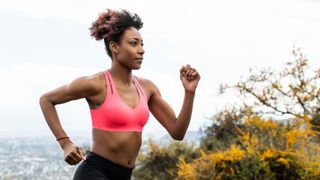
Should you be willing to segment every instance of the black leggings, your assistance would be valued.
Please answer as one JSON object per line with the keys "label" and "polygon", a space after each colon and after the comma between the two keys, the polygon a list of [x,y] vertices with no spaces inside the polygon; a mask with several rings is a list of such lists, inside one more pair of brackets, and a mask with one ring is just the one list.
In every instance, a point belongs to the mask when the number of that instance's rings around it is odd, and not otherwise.
{"label": "black leggings", "polygon": [[130,180],[131,178],[133,168],[125,167],[121,165],[115,163],[96,154],[92,152],[89,152],[85,159],[79,166],[75,172],[73,179],[74,180]]}

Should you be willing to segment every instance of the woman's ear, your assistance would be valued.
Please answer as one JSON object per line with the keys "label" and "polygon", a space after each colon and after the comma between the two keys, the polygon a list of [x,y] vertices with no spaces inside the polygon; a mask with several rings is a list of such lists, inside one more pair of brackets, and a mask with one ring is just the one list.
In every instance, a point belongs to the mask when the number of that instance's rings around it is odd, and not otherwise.
{"label": "woman's ear", "polygon": [[119,53],[119,48],[116,42],[112,41],[109,43],[109,47],[112,53],[117,54]]}

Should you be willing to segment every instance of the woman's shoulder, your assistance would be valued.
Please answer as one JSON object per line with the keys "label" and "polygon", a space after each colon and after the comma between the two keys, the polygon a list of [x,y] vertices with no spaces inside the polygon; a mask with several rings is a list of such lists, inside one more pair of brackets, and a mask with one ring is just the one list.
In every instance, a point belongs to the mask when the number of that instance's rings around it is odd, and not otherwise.
{"label": "woman's shoulder", "polygon": [[104,76],[104,72],[102,70],[101,72],[97,72],[93,74],[83,76],[78,78],[78,79],[82,80],[82,83],[80,84],[85,84],[88,88],[93,89],[96,91],[98,91],[102,90],[102,89],[106,83]]}
{"label": "woman's shoulder", "polygon": [[137,79],[139,83],[140,84],[144,86],[153,86],[154,84],[152,81],[146,78],[139,76],[134,76],[136,80]]}
{"label": "woman's shoulder", "polygon": [[99,71],[101,72],[96,72],[96,73],[84,76],[82,77],[85,79],[90,83],[94,85],[96,84],[98,85],[102,83],[104,80],[105,82],[104,73],[103,71]]}
{"label": "woman's shoulder", "polygon": [[157,91],[158,91],[158,87],[150,80],[146,78],[142,77],[139,77],[135,76],[135,77],[138,81],[141,86],[145,89],[152,92]]}

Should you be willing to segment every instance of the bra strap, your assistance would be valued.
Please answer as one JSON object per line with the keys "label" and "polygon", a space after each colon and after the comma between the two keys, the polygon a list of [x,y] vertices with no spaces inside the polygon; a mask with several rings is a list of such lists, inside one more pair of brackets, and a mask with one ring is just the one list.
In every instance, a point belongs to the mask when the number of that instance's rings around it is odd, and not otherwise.
{"label": "bra strap", "polygon": [[106,77],[107,91],[108,94],[113,94],[114,92],[113,88],[114,88],[112,80],[110,75],[108,71],[108,70],[104,72]]}
{"label": "bra strap", "polygon": [[135,81],[133,81],[136,86],[139,90],[142,95],[145,96],[145,94],[142,88],[138,82],[138,81],[134,76],[133,79]]}

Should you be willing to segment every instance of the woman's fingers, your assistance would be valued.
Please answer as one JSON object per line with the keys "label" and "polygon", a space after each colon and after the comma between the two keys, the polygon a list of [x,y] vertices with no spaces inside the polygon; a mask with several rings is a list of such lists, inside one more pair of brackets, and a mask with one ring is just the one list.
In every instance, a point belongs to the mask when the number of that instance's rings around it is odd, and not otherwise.
{"label": "woman's fingers", "polygon": [[190,75],[195,76],[198,74],[197,71],[192,71],[194,72]]}
{"label": "woman's fingers", "polygon": [[85,154],[82,148],[78,148],[78,151],[80,155],[82,160],[85,160]]}
{"label": "woman's fingers", "polygon": [[75,150],[77,151],[73,151],[71,154],[73,158],[74,156],[74,160],[75,158],[77,162],[78,160],[78,162],[82,160],[82,156],[79,151],[80,150]]}
{"label": "woman's fingers", "polygon": [[187,80],[191,80],[196,79],[199,74],[198,73],[196,69],[191,67],[188,63],[186,66],[182,66],[180,70],[181,75],[187,79]]}
{"label": "woman's fingers", "polygon": [[193,68],[188,68],[185,73],[185,74],[188,80],[189,78],[189,80],[192,79],[193,79],[196,74],[196,70]]}
{"label": "woman's fingers", "polygon": [[185,66],[182,66],[180,70],[180,76],[186,78],[187,78],[186,75],[186,70],[185,72],[186,68]]}
{"label": "woman's fingers", "polygon": [[184,75],[185,71],[184,73],[185,66],[182,66],[180,70],[180,74]]}
{"label": "woman's fingers", "polygon": [[71,154],[67,156],[66,155],[65,160],[66,162],[71,165],[75,165],[77,161],[76,160],[75,158],[71,156]]}
{"label": "woman's fingers", "polygon": [[69,154],[65,157],[65,160],[68,164],[73,165],[77,164],[82,160],[84,159],[84,155],[81,154],[82,149],[81,151],[81,149],[77,147],[75,150],[74,150]]}
{"label": "woman's fingers", "polygon": [[194,68],[190,68],[189,72],[188,73],[189,76],[193,76],[192,75],[195,71],[195,69]]}
{"label": "woman's fingers", "polygon": [[187,63],[185,70],[187,75],[190,71],[191,69],[191,66],[188,64]]}

